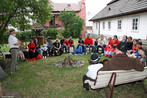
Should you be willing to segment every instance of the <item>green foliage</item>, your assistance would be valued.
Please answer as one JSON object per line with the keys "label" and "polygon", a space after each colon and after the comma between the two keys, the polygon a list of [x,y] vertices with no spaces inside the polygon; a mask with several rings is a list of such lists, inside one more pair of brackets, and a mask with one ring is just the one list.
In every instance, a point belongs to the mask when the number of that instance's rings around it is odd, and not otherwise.
{"label": "green foliage", "polygon": [[3,36],[0,40],[0,44],[7,44],[8,42],[8,38],[10,34],[11,33],[5,32]]}
{"label": "green foliage", "polygon": [[56,39],[57,35],[59,31],[55,28],[48,28],[46,36],[47,38],[49,36],[53,38],[51,39]]}
{"label": "green foliage", "polygon": [[26,31],[24,32],[17,32],[16,35],[19,40],[25,42],[26,40],[26,42],[30,41],[30,40],[32,36],[36,36],[35,32],[33,31]]}
{"label": "green foliage", "polygon": [[47,30],[42,30],[41,33],[46,39]]}
{"label": "green foliage", "polygon": [[73,19],[72,18],[76,16],[75,12],[69,12],[64,10],[63,12],[60,12],[60,14],[58,18],[58,20],[62,22],[63,26],[66,28],[70,27],[72,22],[73,22]]}
{"label": "green foliage", "polygon": [[65,28],[64,33],[62,34],[65,38],[69,38],[72,34],[70,31],[70,28]]}
{"label": "green foliage", "polygon": [[60,39],[62,37],[62,33],[60,32],[59,31],[56,37],[58,37]]}
{"label": "green foliage", "polygon": [[52,6],[50,5],[48,0],[1,0],[0,3],[0,13],[4,13],[2,14],[4,15],[0,16],[0,24],[1,22],[0,31],[1,31],[0,34],[0,38],[2,37],[4,32],[6,31],[6,27],[9,25],[13,26],[19,29],[20,30],[26,30],[31,29],[31,27],[30,23],[33,21],[35,21],[40,24],[45,24],[48,20],[49,22],[52,16],[51,11],[52,13]]}
{"label": "green foliage", "polygon": [[58,21],[59,19],[62,23],[65,29],[64,34],[63,32],[63,36],[68,37],[72,36],[73,37],[75,38],[79,36],[80,33],[82,32],[84,24],[84,19],[83,19],[78,16],[77,17],[75,12],[69,12],[64,10],[63,12],[60,12],[60,14],[58,18]]}

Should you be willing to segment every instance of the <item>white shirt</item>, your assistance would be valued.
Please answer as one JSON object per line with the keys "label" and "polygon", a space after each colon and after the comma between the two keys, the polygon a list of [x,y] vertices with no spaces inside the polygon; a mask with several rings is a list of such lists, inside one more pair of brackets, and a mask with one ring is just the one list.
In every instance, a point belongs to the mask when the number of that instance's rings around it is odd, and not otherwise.
{"label": "white shirt", "polygon": [[45,51],[47,51],[48,47],[48,45],[46,44],[44,44],[42,49]]}
{"label": "white shirt", "polygon": [[88,77],[92,79],[96,79],[97,73],[98,70],[103,67],[103,64],[94,64],[89,66],[88,67],[88,71],[86,75]]}
{"label": "white shirt", "polygon": [[11,35],[10,35],[8,39],[8,44],[9,42],[10,49],[13,48],[19,48],[19,46],[15,46],[14,44],[16,44],[18,40],[15,36]]}
{"label": "white shirt", "polygon": [[101,37],[98,42],[99,45],[107,45],[107,40],[105,38],[102,40],[101,41]]}

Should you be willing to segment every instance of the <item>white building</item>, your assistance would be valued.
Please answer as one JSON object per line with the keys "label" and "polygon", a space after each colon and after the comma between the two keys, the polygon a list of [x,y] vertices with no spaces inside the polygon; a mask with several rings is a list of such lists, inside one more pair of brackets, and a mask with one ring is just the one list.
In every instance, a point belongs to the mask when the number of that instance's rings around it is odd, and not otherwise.
{"label": "white building", "polygon": [[141,39],[146,39],[147,41],[147,0],[113,0],[107,4],[107,6],[91,19],[89,20],[92,21],[93,21],[93,32],[99,34],[103,34],[106,36],[111,36],[116,35],[121,37],[124,35],[131,36],[136,39],[140,38]]}

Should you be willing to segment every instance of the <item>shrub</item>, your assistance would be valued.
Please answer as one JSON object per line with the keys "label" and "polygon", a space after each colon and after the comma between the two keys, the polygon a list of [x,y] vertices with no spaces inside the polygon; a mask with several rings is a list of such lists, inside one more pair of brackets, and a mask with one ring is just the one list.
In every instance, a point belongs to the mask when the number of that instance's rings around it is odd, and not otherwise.
{"label": "shrub", "polygon": [[69,12],[64,10],[63,12],[60,12],[60,14],[58,18],[58,21],[59,19],[62,23],[65,29],[64,33],[63,34],[64,37],[68,37],[72,36],[73,38],[77,38],[82,31],[84,26],[84,19],[83,19],[78,16],[77,17],[75,12]]}
{"label": "shrub", "polygon": [[30,40],[32,36],[36,36],[35,32],[33,31],[26,31],[24,32],[17,32],[17,35],[16,35],[19,40],[25,42],[26,39],[26,42],[30,41]]}
{"label": "shrub", "polygon": [[69,28],[65,28],[63,35],[65,38],[69,38],[71,35],[70,29]]}
{"label": "shrub", "polygon": [[51,37],[53,38],[51,39],[56,39],[58,32],[59,31],[55,28],[49,28],[47,31],[46,37],[50,36]]}
{"label": "shrub", "polygon": [[2,39],[0,40],[0,44],[8,44],[8,38],[10,34],[11,33],[5,32],[3,35]]}

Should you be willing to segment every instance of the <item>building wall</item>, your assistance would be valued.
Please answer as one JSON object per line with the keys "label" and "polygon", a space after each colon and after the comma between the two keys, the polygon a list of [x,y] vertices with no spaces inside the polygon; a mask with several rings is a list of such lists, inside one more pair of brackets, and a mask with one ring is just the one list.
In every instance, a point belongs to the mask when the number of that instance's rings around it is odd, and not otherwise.
{"label": "building wall", "polygon": [[[86,36],[86,6],[85,6],[85,0],[81,0],[80,4],[81,4],[81,11],[78,12],[76,12],[76,15],[79,16],[84,19],[85,24],[82,32],[82,35],[84,37]],[[62,23],[58,20],[58,17],[59,15],[54,15],[55,16],[55,26],[59,27],[58,26],[63,26]],[[46,23],[45,26],[49,27],[49,22]],[[51,0],[48,0],[51,1]],[[59,25],[57,26],[57,25]]]}
{"label": "building wall", "polygon": [[[122,37],[124,35],[131,36],[135,39],[139,39],[137,38],[143,39],[147,39],[147,13],[139,13],[141,14],[137,14],[126,16],[118,17],[109,19],[101,20],[100,23],[100,34],[103,34],[107,36],[111,36],[116,35]],[[138,26],[138,30],[132,30],[132,24],[133,18],[137,18],[136,17],[139,19]],[[97,35],[99,30],[99,25],[97,28],[96,24],[98,24],[98,20],[97,22],[93,22],[93,30],[94,34],[96,31]],[[122,20],[122,29],[118,29],[117,26],[118,28],[118,20]],[[108,21],[111,21],[111,29],[108,29]],[[103,22],[105,22],[105,29],[103,29]]]}

